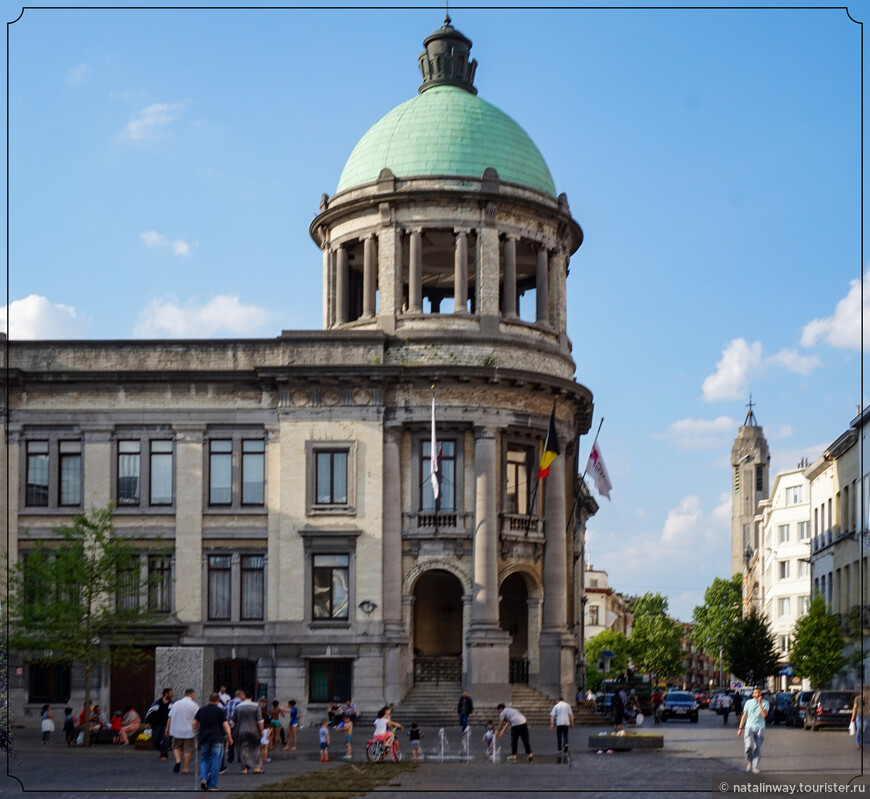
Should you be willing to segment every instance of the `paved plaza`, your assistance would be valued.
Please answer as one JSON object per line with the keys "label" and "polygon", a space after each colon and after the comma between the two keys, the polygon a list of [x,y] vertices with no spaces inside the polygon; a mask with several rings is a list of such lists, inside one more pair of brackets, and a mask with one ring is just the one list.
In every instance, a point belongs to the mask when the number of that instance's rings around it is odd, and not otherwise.
{"label": "paved plaza", "polygon": [[[555,734],[547,729],[532,728],[531,739],[536,756],[534,763],[495,764],[484,759],[481,724],[476,725],[471,762],[459,762],[459,728],[445,730],[447,759],[440,762],[439,732],[421,723],[424,733],[424,761],[413,771],[375,793],[412,794],[416,797],[437,797],[449,792],[469,792],[479,795],[508,792],[542,796],[556,792],[581,792],[585,796],[639,796],[676,791],[710,796],[714,775],[744,780],[745,761],[733,718],[727,728],[713,712],[703,711],[698,725],[673,721],[654,729],[665,737],[663,751],[599,754],[587,747],[587,736],[608,728],[577,728],[571,731],[574,755],[571,767],[555,763]],[[7,774],[0,786],[2,796],[100,797],[106,799],[136,796],[162,797],[183,792],[201,793],[196,775],[174,774],[171,762],[160,762],[155,752],[103,745],[88,749],[68,749],[57,741],[50,747],[41,746],[35,722],[16,730],[15,746],[8,758]],[[778,726],[767,730],[759,780],[766,775],[788,773],[817,778],[862,774],[862,757],[845,731],[808,732]],[[278,752],[263,775],[241,775],[236,764],[219,779],[224,794],[262,789],[265,797],[267,786],[304,772],[342,767],[339,748],[333,749],[338,758],[327,764],[320,764],[316,727],[303,727],[297,753]],[[356,736],[354,763],[361,768],[378,768],[364,763],[364,723]],[[506,754],[508,737],[499,740]]]}

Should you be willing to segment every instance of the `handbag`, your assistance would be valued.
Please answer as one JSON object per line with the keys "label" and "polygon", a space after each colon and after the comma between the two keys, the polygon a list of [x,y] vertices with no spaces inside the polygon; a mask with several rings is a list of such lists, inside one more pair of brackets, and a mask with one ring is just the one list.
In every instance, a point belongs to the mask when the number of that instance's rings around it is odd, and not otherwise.
{"label": "handbag", "polygon": [[635,722],[636,726],[642,726],[642,725],[644,721],[644,716],[642,713],[638,712]]}
{"label": "handbag", "polygon": [[854,720],[851,720],[849,726],[849,735],[852,736],[855,734],[856,730],[856,726]]}

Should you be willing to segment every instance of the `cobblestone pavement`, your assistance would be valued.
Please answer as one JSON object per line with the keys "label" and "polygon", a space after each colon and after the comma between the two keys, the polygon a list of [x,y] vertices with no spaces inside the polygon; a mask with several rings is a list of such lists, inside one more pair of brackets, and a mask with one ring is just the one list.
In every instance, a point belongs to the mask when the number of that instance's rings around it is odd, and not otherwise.
{"label": "cobblestone pavement", "polygon": [[[663,751],[606,754],[587,747],[588,736],[606,728],[577,728],[571,732],[574,755],[571,767],[555,762],[555,734],[545,729],[531,729],[531,739],[536,754],[534,763],[520,762],[515,765],[485,761],[480,735],[474,733],[471,762],[458,761],[458,729],[445,730],[447,759],[439,762],[438,730],[425,729],[424,762],[414,771],[368,795],[376,798],[388,793],[411,794],[418,799],[459,792],[482,796],[517,792],[529,796],[578,793],[586,797],[642,796],[679,791],[686,795],[710,795],[715,775],[736,778],[744,776],[745,762],[734,722],[726,728],[714,713],[702,712],[700,724],[670,723],[654,729],[665,737]],[[52,746],[41,746],[37,729],[15,729],[15,743],[7,758],[6,777],[0,777],[0,796],[32,795],[74,799],[172,796],[182,791],[201,795],[197,774],[173,774],[171,762],[160,762],[155,752],[103,745],[88,749],[69,749],[56,741]],[[767,731],[761,766],[763,774],[790,773],[817,777],[862,775],[862,754],[854,747],[854,739],[840,731],[807,732],[774,726]],[[240,775],[237,764],[220,778],[221,792],[228,793],[263,789],[292,775],[342,765],[341,758],[320,765],[316,729],[306,727],[300,732],[299,751],[277,753],[263,775]],[[357,733],[354,762],[360,767],[364,758],[364,737]],[[506,755],[509,745],[507,736],[499,741]],[[870,752],[864,755],[870,773]]]}

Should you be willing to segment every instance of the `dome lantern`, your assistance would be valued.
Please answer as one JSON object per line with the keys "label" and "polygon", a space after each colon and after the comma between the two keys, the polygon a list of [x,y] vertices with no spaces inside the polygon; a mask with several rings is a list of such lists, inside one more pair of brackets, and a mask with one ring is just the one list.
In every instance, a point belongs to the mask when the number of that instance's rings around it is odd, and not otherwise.
{"label": "dome lantern", "polygon": [[444,25],[424,40],[425,51],[418,56],[423,82],[419,88],[420,94],[436,86],[447,85],[456,86],[476,95],[478,90],[472,85],[477,65],[476,60],[470,58],[471,41],[452,26],[450,16],[445,16]]}

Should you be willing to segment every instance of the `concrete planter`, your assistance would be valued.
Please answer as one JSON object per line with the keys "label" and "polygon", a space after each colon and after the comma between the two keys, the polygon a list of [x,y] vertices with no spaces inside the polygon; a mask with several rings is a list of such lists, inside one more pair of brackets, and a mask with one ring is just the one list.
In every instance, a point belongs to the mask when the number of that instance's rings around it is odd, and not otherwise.
{"label": "concrete planter", "polygon": [[590,735],[588,741],[589,748],[596,750],[600,749],[618,751],[645,750],[663,749],[663,736],[652,734],[629,734],[621,735],[609,734],[607,735]]}

